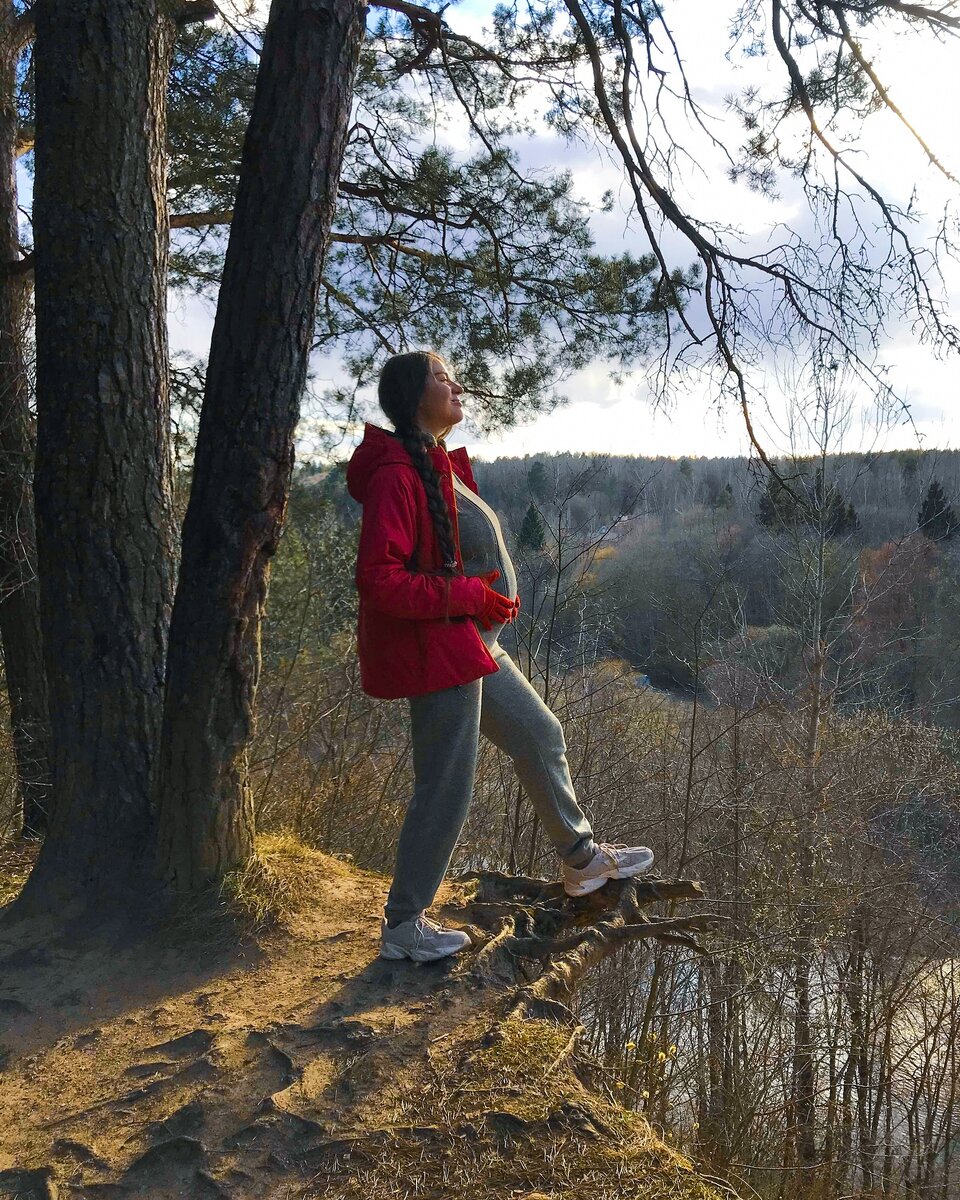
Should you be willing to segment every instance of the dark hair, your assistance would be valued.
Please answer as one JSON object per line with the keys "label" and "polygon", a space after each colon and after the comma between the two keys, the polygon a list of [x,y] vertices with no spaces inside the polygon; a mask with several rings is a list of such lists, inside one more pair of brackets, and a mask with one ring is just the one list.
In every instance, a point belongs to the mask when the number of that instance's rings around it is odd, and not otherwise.
{"label": "dark hair", "polygon": [[381,408],[394,426],[398,439],[410,455],[423,483],[432,520],[443,560],[443,569],[452,575],[457,573],[455,537],[449,510],[441,488],[439,476],[426,448],[434,439],[416,425],[415,416],[427,381],[431,360],[439,357],[424,350],[394,355],[384,363],[379,376],[378,397]]}

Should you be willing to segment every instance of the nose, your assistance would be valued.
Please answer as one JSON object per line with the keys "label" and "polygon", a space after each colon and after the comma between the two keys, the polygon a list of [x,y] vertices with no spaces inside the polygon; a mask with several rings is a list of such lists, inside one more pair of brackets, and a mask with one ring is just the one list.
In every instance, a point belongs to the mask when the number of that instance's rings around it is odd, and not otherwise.
{"label": "nose", "polygon": [[451,383],[451,389],[454,395],[459,395],[463,393],[464,387],[457,382]]}

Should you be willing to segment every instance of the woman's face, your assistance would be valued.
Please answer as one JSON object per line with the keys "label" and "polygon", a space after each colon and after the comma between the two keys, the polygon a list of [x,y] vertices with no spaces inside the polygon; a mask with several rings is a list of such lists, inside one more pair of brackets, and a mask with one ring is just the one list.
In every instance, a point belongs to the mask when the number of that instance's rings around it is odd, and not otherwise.
{"label": "woman's face", "polygon": [[420,428],[436,437],[441,437],[464,418],[460,399],[463,389],[453,378],[443,360],[430,357],[427,377],[415,419]]}

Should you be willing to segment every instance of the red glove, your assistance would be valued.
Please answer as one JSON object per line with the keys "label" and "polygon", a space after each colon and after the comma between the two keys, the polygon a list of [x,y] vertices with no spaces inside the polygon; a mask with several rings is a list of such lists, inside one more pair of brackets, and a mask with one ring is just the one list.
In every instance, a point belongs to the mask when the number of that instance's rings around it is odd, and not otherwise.
{"label": "red glove", "polygon": [[497,592],[490,586],[500,575],[499,570],[494,570],[478,576],[483,581],[484,591],[484,599],[483,606],[475,615],[485,630],[489,631],[495,624],[505,624],[512,620],[515,610],[515,602]]}
{"label": "red glove", "polygon": [[513,614],[510,621],[516,621],[521,605],[521,599],[518,593],[513,602]]}

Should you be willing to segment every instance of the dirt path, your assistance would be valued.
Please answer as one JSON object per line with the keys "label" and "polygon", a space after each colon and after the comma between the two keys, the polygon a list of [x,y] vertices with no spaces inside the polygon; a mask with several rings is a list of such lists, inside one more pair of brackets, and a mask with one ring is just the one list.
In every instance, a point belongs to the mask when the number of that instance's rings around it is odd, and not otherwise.
{"label": "dirt path", "polygon": [[[599,1103],[568,1069],[544,1071],[556,1058],[557,1031],[529,1021],[514,1041],[490,1034],[496,1023],[496,997],[470,977],[465,955],[422,967],[378,959],[379,919],[388,881],[313,852],[295,862],[302,900],[283,930],[240,952],[176,946],[127,947],[104,937],[95,945],[41,944],[37,930],[21,924],[0,937],[0,1197],[229,1197],[233,1200],[270,1200],[274,1197],[453,1196],[469,1186],[474,1198],[534,1196],[554,1170],[532,1160],[553,1144],[602,1143],[619,1164],[643,1154],[648,1184],[652,1153],[670,1176],[670,1196],[712,1194],[637,1118],[601,1116]],[[454,886],[440,893],[454,922],[463,918],[463,893]],[[580,1197],[557,1176],[542,1195]],[[539,1149],[525,1164],[515,1151],[525,1140]],[[614,1196],[629,1195],[604,1166]],[[581,1151],[571,1162],[556,1169],[587,1167]]]}

